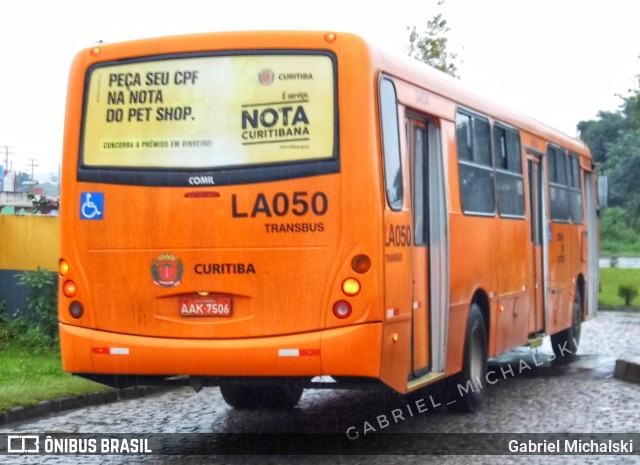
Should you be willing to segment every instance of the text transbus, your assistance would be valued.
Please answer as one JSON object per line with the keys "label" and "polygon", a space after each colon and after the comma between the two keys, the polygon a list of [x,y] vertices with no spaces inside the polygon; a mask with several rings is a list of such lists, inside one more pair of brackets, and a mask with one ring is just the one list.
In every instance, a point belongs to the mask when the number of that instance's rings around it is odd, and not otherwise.
{"label": "text transbus", "polygon": [[332,386],[379,382],[405,394],[444,379],[460,380],[467,388],[459,401],[464,409],[475,410],[482,396],[487,359],[550,333],[557,356],[573,355],[583,320],[596,315],[598,237],[593,162],[585,144],[467,91],[457,81],[413,60],[384,53],[355,35],[311,32],[255,32],[192,35],[101,45],[78,53],[71,68],[65,129],[62,198],[60,330],[64,370],[113,386],[190,382],[193,386],[220,385],[226,401],[234,406],[292,406],[319,375],[333,378]]}

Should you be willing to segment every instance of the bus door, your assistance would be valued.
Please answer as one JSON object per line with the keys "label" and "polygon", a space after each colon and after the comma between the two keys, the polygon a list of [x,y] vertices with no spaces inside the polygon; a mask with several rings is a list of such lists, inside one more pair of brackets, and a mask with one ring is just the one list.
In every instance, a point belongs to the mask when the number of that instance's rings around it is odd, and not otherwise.
{"label": "bus door", "polygon": [[438,131],[433,123],[424,117],[408,115],[406,123],[407,131],[407,144],[411,166],[412,219],[413,229],[412,264],[412,374],[415,379],[431,372],[444,372],[446,330],[448,319],[448,223],[446,211],[446,196],[443,165],[439,143]]}
{"label": "bus door", "polygon": [[546,306],[545,301],[546,291],[545,268],[546,244],[544,230],[546,222],[544,195],[542,179],[542,165],[537,153],[529,152],[527,159],[531,231],[531,239],[533,259],[532,264],[532,282],[529,286],[533,288],[532,300],[534,310],[530,322],[530,332],[536,332],[545,330],[545,312]]}

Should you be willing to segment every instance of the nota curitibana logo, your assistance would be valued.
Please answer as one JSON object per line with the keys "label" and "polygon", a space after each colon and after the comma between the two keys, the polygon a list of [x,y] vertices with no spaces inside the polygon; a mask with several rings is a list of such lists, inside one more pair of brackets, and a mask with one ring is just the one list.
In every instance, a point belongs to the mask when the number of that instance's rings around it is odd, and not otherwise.
{"label": "nota curitibana logo", "polygon": [[181,259],[172,254],[161,254],[152,261],[151,268],[151,273],[154,284],[162,287],[169,288],[176,287],[181,284],[182,277],[184,272],[184,267]]}

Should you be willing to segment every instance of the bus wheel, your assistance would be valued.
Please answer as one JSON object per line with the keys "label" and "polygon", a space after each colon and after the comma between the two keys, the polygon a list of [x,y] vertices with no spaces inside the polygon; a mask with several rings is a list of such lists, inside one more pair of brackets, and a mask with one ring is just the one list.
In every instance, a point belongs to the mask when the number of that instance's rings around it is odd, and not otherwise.
{"label": "bus wheel", "polygon": [[221,393],[226,403],[230,406],[237,409],[257,409],[261,408],[280,409],[290,409],[295,407],[301,398],[303,393],[303,387],[293,384],[285,384],[281,385],[271,384],[266,385],[233,383],[225,383],[220,386]]}
{"label": "bus wheel", "polygon": [[462,372],[454,378],[454,382],[450,394],[450,399],[456,401],[449,404],[457,410],[467,412],[474,412],[478,410],[483,401],[485,393],[484,385],[487,371],[487,336],[485,323],[478,303],[472,303],[467,324],[464,352],[464,359]]}
{"label": "bus wheel", "polygon": [[575,360],[581,333],[581,326],[583,315],[582,298],[577,288],[576,290],[574,300],[572,318],[572,325],[568,328],[558,333],[551,335],[551,343],[555,357],[554,362],[558,364],[566,364]]}

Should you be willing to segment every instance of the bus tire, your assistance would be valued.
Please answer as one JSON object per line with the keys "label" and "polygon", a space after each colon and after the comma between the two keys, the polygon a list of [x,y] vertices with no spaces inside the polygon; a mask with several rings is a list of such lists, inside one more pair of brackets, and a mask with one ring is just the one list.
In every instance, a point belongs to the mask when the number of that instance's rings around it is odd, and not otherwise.
{"label": "bus tire", "polygon": [[450,400],[455,401],[448,404],[456,410],[466,412],[476,412],[480,407],[485,397],[485,383],[487,371],[487,334],[484,320],[480,307],[477,303],[472,303],[470,310],[466,331],[463,368],[460,374],[453,379],[454,383],[450,390]]}
{"label": "bus tire", "polygon": [[263,408],[272,409],[292,409],[297,405],[303,394],[303,387],[293,384],[268,384],[264,385],[256,384],[230,383],[224,383],[220,385],[220,390],[224,400],[230,406],[236,409],[259,409]]}
{"label": "bus tire", "polygon": [[576,290],[574,300],[572,316],[572,323],[570,327],[551,336],[551,342],[553,351],[555,355],[554,363],[561,365],[570,363],[576,359],[576,354],[580,340],[581,326],[583,315],[582,299],[578,288]]}

